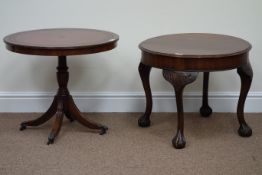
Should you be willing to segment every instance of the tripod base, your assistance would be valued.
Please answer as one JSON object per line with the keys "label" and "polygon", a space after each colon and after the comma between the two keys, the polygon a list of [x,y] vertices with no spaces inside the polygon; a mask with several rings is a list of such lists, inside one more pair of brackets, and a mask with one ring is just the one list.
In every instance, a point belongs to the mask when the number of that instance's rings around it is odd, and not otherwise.
{"label": "tripod base", "polygon": [[30,121],[26,121],[22,123],[21,124],[20,130],[23,130],[27,128],[27,126],[38,126],[44,123],[54,116],[56,118],[53,124],[51,132],[48,137],[48,141],[47,144],[52,144],[59,133],[60,130],[62,125],[63,117],[66,116],[71,122],[75,120],[87,127],[96,131],[101,135],[105,134],[108,129],[107,127],[90,121],[82,117],[82,116],[79,110],[75,104],[73,100],[71,95],[66,96],[64,97],[60,97],[56,95],[51,106],[50,107],[47,112],[46,112],[40,117],[34,120]]}
{"label": "tripod base", "polygon": [[69,78],[69,74],[67,70],[68,68],[66,64],[66,57],[64,56],[60,56],[59,55],[57,71],[58,70],[57,74],[57,78],[59,86],[59,88],[57,94],[48,110],[40,117],[34,120],[28,121],[26,121],[22,123],[21,124],[20,130],[23,130],[27,128],[27,126],[38,126],[46,122],[54,116],[55,120],[53,124],[51,132],[48,137],[48,141],[47,144],[52,144],[59,133],[60,130],[62,125],[63,119],[65,115],[71,122],[75,120],[77,121],[83,125],[97,132],[101,135],[105,134],[108,129],[107,127],[96,123],[86,119],[82,117],[81,113],[75,104],[72,97],[69,92],[67,88],[67,83]]}

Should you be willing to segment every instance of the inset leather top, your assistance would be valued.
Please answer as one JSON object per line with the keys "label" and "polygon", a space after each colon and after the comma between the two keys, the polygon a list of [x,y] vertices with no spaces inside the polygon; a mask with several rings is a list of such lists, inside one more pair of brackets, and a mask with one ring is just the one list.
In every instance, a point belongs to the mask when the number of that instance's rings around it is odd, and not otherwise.
{"label": "inset leather top", "polygon": [[117,34],[110,32],[100,30],[90,29],[68,28],[58,28],[56,29],[46,29],[36,30],[21,32],[9,35],[4,38],[4,41],[8,50],[19,53],[37,55],[52,55],[56,56],[67,55],[74,55],[94,53],[113,49],[116,45],[119,38]]}

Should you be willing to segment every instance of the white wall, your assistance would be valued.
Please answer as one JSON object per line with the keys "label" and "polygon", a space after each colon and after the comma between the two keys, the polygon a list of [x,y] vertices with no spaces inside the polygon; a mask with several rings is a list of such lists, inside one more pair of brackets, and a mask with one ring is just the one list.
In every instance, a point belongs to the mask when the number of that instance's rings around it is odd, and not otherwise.
{"label": "white wall", "polygon": [[[114,50],[94,55],[73,56],[68,59],[70,71],[70,77],[69,88],[74,93],[96,94],[101,93],[115,95],[121,93],[127,95],[138,94],[140,99],[144,96],[137,68],[140,58],[139,43],[147,38],[163,34],[193,32],[204,32],[226,34],[243,38],[252,43],[253,47],[250,53],[250,57],[254,72],[254,76],[251,93],[262,102],[262,71],[261,67],[262,61],[262,39],[261,35],[262,27],[262,0],[248,0],[183,0],[109,0],[54,0],[50,1],[36,0],[0,0],[0,39],[11,33],[32,29],[63,27],[97,28],[114,32],[120,35],[119,46]],[[55,74],[57,61],[55,57],[46,57],[23,55],[12,53],[6,50],[3,42],[0,42],[0,111],[17,111],[21,109],[11,105],[12,99],[33,98],[40,98],[41,94],[49,98],[48,92],[54,92],[57,88]],[[240,84],[239,78],[235,71],[211,73],[210,90],[214,94],[218,93],[223,95],[232,93],[237,95]],[[151,78],[153,92],[164,94],[173,90],[171,86],[162,77],[161,70],[153,70]],[[195,83],[188,86],[186,90],[189,94],[193,92],[200,95],[202,84],[202,74]],[[47,106],[40,104],[44,108],[31,108],[26,105],[22,111],[41,111]],[[249,111],[262,111],[259,107],[258,109]],[[130,111],[137,111],[135,107]],[[228,111],[235,110],[231,107]],[[160,107],[159,111],[164,111]]]}

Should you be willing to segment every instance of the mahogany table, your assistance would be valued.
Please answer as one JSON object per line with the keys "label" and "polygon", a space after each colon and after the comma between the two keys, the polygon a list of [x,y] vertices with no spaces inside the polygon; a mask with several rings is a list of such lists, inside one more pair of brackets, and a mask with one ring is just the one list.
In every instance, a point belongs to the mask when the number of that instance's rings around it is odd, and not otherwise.
{"label": "mahogany table", "polygon": [[178,119],[177,132],[172,141],[174,147],[178,149],[180,148],[184,148],[186,143],[184,135],[183,101],[182,97],[184,87],[195,80],[199,72],[204,72],[203,90],[202,107],[199,109],[202,116],[207,117],[211,115],[212,110],[208,104],[208,90],[209,72],[214,71],[220,71],[234,69],[236,68],[241,80],[241,90],[237,108],[237,115],[240,126],[238,130],[239,135],[243,137],[248,137],[252,135],[252,131],[245,121],[244,116],[244,104],[251,85],[253,74],[248,55],[251,45],[246,41],[242,39],[230,36],[214,34],[196,33],[190,33],[186,34],[177,34],[160,36],[143,41],[139,46],[142,52],[141,62],[139,66],[139,71],[146,97],[146,109],[144,114],[139,118],[138,123],[140,127],[146,127],[150,126],[150,117],[152,109],[152,97],[149,80],[151,67],[163,69],[163,77],[174,86],[176,96],[177,112]]}
{"label": "mahogany table", "polygon": [[75,104],[72,97],[69,92],[67,85],[69,78],[69,74],[67,64],[66,57],[70,55],[77,55],[97,53],[110,50],[116,47],[119,36],[110,32],[91,29],[62,28],[60,29],[45,29],[21,32],[9,35],[4,38],[4,40],[7,49],[13,52],[24,54],[51,56],[58,56],[57,79],[59,87],[56,95],[49,109],[40,117],[34,120],[22,122],[20,130],[24,130],[28,126],[37,126],[42,124],[49,120],[52,116],[56,116],[51,132],[49,135],[47,144],[53,143],[61,128],[64,114],[71,121],[75,120],[87,127],[101,134],[101,135],[106,133],[107,127],[93,122],[83,118],[79,110]]}

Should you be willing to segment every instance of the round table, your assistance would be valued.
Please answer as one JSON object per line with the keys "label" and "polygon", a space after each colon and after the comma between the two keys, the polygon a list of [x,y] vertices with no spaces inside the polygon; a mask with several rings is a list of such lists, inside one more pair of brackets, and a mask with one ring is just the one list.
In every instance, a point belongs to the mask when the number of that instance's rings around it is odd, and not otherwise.
{"label": "round table", "polygon": [[245,121],[244,116],[244,104],[251,85],[253,74],[249,60],[248,53],[251,48],[251,44],[242,39],[225,35],[202,33],[185,33],[183,34],[175,34],[160,36],[143,41],[139,46],[142,52],[141,62],[139,66],[139,71],[146,97],[146,109],[144,114],[139,118],[138,123],[140,127],[146,127],[150,126],[150,117],[152,109],[152,97],[149,80],[150,71],[152,67],[163,69],[163,77],[174,86],[176,96],[177,112],[178,119],[177,132],[172,142],[175,148],[184,148],[186,143],[184,135],[183,99],[183,90],[186,85],[193,82],[196,78],[199,72],[204,72],[203,91],[202,107],[199,109],[202,116],[207,117],[212,114],[212,110],[208,103],[208,90],[209,72],[214,71],[220,71],[234,69],[236,68],[241,80],[241,90],[237,108],[237,115],[240,126],[238,130],[239,136],[248,137],[252,135],[252,131]]}
{"label": "round table", "polygon": [[22,122],[20,130],[24,130],[28,126],[37,126],[42,124],[49,120],[52,116],[56,116],[51,132],[49,135],[47,144],[53,143],[61,128],[64,114],[71,122],[75,120],[87,127],[102,134],[106,133],[107,127],[88,120],[83,118],[79,110],[75,104],[72,97],[69,92],[67,85],[69,78],[69,74],[66,60],[66,56],[71,55],[91,54],[110,50],[116,47],[119,36],[110,32],[98,30],[90,29],[64,28],[59,28],[57,29],[48,29],[36,30],[21,32],[9,35],[4,38],[4,40],[7,49],[13,52],[24,54],[35,55],[54,56],[58,56],[57,77],[58,84],[59,86],[58,91],[49,109],[40,117],[34,120]]}

